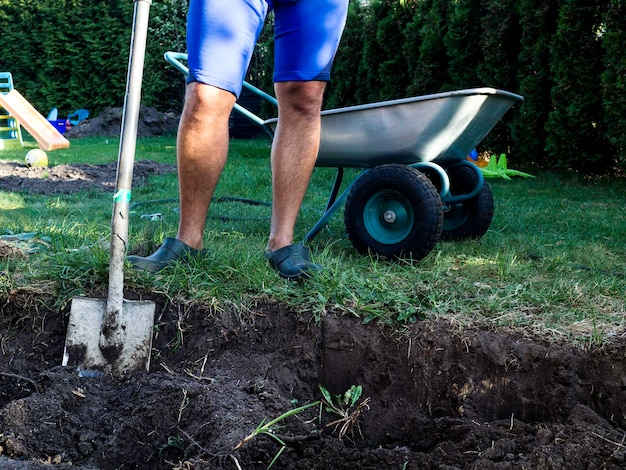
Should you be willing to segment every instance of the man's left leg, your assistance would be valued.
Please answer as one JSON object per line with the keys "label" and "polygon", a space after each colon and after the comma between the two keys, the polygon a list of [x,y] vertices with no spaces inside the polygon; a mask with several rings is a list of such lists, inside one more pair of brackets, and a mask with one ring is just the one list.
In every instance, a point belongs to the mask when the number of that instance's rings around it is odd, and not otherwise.
{"label": "man's left leg", "polygon": [[346,19],[348,0],[300,0],[275,4],[275,90],[278,102],[278,123],[272,149],[272,214],[267,256],[270,263],[283,277],[297,279],[321,268],[311,262],[308,251],[304,246],[293,244],[295,224],[315,165],[320,143],[321,119],[320,114],[325,84],[330,78],[330,70]]}
{"label": "man's left leg", "polygon": [[295,224],[314,168],[319,148],[321,123],[320,113],[325,81],[311,81],[303,82],[294,81],[275,83],[275,90],[279,105],[279,121],[274,138],[271,155],[272,175],[272,212],[270,232],[267,247],[267,256],[270,263],[283,278],[298,279],[318,271],[320,267],[312,263],[307,249],[301,245],[293,245]]}
{"label": "man's left leg", "polygon": [[296,220],[314,168],[319,148],[321,122],[320,113],[325,82],[316,81],[306,82],[282,82],[274,84],[279,106],[278,112],[279,122],[274,138],[271,155],[272,173],[272,212],[270,232],[267,248],[271,252],[292,244]]}

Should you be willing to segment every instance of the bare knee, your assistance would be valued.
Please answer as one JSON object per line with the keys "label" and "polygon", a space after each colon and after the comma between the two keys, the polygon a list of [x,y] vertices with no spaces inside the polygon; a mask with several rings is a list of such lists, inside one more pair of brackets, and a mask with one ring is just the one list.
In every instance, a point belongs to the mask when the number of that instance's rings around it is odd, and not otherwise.
{"label": "bare knee", "polygon": [[226,91],[209,85],[194,82],[189,84],[186,94],[183,115],[184,119],[195,121],[212,120],[221,120],[228,119],[235,101],[235,96],[231,93]]}
{"label": "bare knee", "polygon": [[289,82],[281,82],[274,84],[279,105],[279,113],[297,114],[299,116],[306,119],[317,119],[320,113],[325,85],[325,82],[317,81],[300,82],[294,81]]}

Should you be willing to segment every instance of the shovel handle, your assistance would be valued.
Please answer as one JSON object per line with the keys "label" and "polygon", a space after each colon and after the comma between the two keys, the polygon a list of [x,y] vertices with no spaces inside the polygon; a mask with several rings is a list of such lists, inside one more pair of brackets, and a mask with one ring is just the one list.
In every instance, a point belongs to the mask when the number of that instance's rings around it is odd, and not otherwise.
{"label": "shovel handle", "polygon": [[129,208],[131,196],[131,190],[141,97],[142,80],[147,39],[149,12],[153,0],[135,0],[132,33],[121,132],[111,229],[109,281],[107,308],[107,318],[110,312],[121,312],[123,305],[123,292],[124,282],[123,271],[124,261],[128,245]]}

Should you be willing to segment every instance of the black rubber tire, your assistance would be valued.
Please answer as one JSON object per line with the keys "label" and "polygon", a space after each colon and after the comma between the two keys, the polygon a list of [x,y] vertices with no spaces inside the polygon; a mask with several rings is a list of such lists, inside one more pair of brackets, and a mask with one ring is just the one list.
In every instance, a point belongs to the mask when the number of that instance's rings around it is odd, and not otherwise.
{"label": "black rubber tire", "polygon": [[[476,197],[467,201],[452,205],[445,210],[443,228],[441,239],[445,241],[458,241],[472,239],[479,239],[486,233],[490,226],[494,215],[494,200],[490,185],[485,181],[481,190]],[[478,182],[478,176],[474,170],[464,165],[460,165],[446,170],[450,180],[450,191],[451,195],[467,194],[475,188]]]}
{"label": "black rubber tire", "polygon": [[349,238],[359,253],[364,254],[370,253],[389,258],[408,258],[420,260],[427,256],[439,241],[443,223],[443,210],[440,196],[431,181],[423,174],[414,168],[399,164],[386,164],[374,168],[363,175],[355,182],[347,198],[344,214],[344,220]]}

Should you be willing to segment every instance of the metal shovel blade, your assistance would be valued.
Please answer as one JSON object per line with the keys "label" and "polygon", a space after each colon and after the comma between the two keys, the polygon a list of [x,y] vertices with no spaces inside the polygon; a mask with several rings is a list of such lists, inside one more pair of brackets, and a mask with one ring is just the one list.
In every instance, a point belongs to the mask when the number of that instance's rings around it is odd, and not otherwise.
{"label": "metal shovel blade", "polygon": [[101,347],[101,335],[107,308],[107,301],[102,299],[75,297],[72,301],[62,365],[77,367],[79,375],[88,376],[110,374],[118,378],[125,377],[134,370],[149,369],[152,343],[155,305],[150,301],[136,301],[124,300],[116,320],[115,331],[117,338],[115,351]]}

